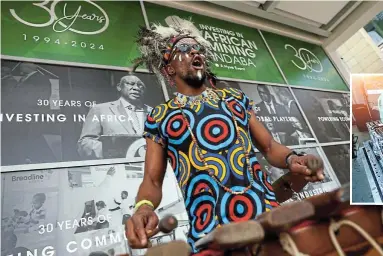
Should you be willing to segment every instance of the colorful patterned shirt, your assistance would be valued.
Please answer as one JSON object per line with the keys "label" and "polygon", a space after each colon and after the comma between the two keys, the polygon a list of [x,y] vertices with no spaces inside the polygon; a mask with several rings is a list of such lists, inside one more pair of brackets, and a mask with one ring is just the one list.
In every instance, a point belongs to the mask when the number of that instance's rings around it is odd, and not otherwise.
{"label": "colorful patterned shirt", "polygon": [[[261,169],[255,154],[249,128],[250,111],[253,103],[242,91],[231,88],[230,89],[218,90],[207,89],[200,95],[196,97],[190,97],[177,93],[178,100],[186,104],[182,108],[203,155],[208,165],[208,170],[198,154],[196,147],[178,104],[172,99],[154,108],[147,118],[145,125],[144,137],[150,138],[165,148],[179,185],[183,193],[190,224],[188,241],[195,253],[194,243],[201,237],[223,224],[253,219],[258,215],[278,205],[268,176]],[[232,114],[234,114],[237,121],[239,133],[244,140],[246,150],[249,154],[250,165],[253,172],[254,182],[251,188],[245,194],[235,195],[225,191],[208,173],[210,168],[214,173],[215,177],[225,186],[235,191],[241,191],[249,185],[250,173],[247,167],[245,153],[241,142],[238,138]],[[231,107],[232,113],[227,107]],[[201,98],[206,99],[200,102]],[[220,97],[211,97],[216,95]]]}

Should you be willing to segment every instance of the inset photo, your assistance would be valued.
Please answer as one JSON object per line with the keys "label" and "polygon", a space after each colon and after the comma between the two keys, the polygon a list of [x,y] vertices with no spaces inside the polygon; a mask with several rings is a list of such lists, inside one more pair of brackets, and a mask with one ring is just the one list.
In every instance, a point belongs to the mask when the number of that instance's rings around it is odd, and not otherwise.
{"label": "inset photo", "polygon": [[351,179],[352,187],[352,204],[383,204],[383,74],[352,74],[352,89],[352,161]]}

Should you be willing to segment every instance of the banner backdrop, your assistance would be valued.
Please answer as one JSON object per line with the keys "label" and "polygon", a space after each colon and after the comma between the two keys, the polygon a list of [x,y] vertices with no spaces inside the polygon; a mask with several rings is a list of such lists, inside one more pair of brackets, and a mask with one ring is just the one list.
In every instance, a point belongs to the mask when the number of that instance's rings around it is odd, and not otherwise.
{"label": "banner backdrop", "polygon": [[164,25],[168,25],[180,23],[190,25],[190,20],[194,23],[190,26],[195,26],[212,45],[215,52],[214,57],[215,62],[211,67],[218,77],[222,77],[280,83],[285,83],[282,78],[262,39],[256,29],[243,26],[216,19],[158,5],[149,3],[145,3],[146,12],[150,23],[160,23]]}
{"label": "banner backdrop", "polygon": [[339,181],[342,185],[344,184],[348,184],[350,181],[350,147],[349,143],[344,145],[340,145],[328,146],[323,147],[323,149],[336,175]]}
{"label": "banner backdrop", "polygon": [[106,159],[143,160],[146,142],[142,137],[143,127],[147,115],[153,107],[164,101],[162,90],[153,74],[139,74],[131,75],[127,72],[38,64],[26,62],[2,61],[1,85],[1,125],[2,165],[16,165]]}
{"label": "banner backdrop", "polygon": [[316,45],[286,37],[266,32],[262,32],[275,58],[288,81],[292,85],[297,85],[315,88],[349,91],[349,89],[346,85],[333,65],[321,47]]}
{"label": "banner backdrop", "polygon": [[312,91],[304,89],[293,89],[293,91],[296,96],[318,139],[321,143],[341,141],[350,141],[350,95],[338,93],[321,91]]}
{"label": "banner backdrop", "polygon": [[239,83],[239,86],[248,97],[255,102],[253,109],[258,120],[262,122],[269,131],[275,140],[280,143],[287,146],[296,145],[304,145],[316,143],[316,142],[309,129],[291,93],[288,88],[284,87],[259,84]]}
{"label": "banner backdrop", "polygon": [[[325,178],[323,181],[314,183],[309,183],[305,186],[301,192],[294,194],[292,198],[285,202],[295,201],[299,201],[311,196],[331,191],[336,188],[339,187],[333,177],[331,171],[329,171],[328,166],[325,166],[324,172],[325,174]],[[257,153],[257,158],[263,169],[263,170],[267,172],[270,178],[271,184],[275,182],[278,178],[287,173],[288,170],[281,169],[270,165],[261,153]],[[299,153],[304,152],[308,154],[312,154],[324,158],[318,152],[317,148],[305,148],[303,149],[294,149]]]}
{"label": "banner backdrop", "polygon": [[44,1],[40,3],[35,3],[31,1],[1,1],[1,13],[2,35],[1,46],[2,50],[1,54],[5,55],[53,60],[126,67],[132,66],[132,60],[139,55],[134,40],[139,26],[145,25],[139,1],[94,1],[84,0],[82,1]]}
{"label": "banner backdrop", "polygon": [[[1,233],[2,255],[18,255],[26,256],[28,251],[35,255],[88,256],[95,252],[102,253],[96,255],[104,255],[113,256],[128,253],[133,256],[143,255],[145,250],[130,250],[124,234],[124,222],[132,216],[136,193],[143,177],[138,178],[143,171],[142,162],[130,165],[111,165],[23,172],[9,172],[1,175],[3,183]],[[171,213],[175,215],[179,221],[179,228],[169,234],[159,234],[152,239],[153,245],[175,239],[186,240],[185,231],[187,227],[188,218],[184,206],[180,190],[178,189],[173,171],[168,167],[163,186],[163,198],[157,212],[160,218],[166,214]]]}

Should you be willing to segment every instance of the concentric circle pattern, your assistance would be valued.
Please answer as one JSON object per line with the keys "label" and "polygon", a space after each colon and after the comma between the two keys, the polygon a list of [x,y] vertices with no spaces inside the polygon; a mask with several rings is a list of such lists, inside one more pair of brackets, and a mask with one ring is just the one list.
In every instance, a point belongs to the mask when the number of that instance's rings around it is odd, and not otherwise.
{"label": "concentric circle pattern", "polygon": [[190,214],[191,218],[191,227],[190,232],[193,237],[198,238],[212,231],[216,225],[215,217],[215,206],[216,202],[211,195],[199,195],[201,196],[192,201],[191,205],[189,209]]}
{"label": "concentric circle pattern", "polygon": [[186,207],[190,207],[191,198],[192,198],[198,195],[199,193],[208,192],[208,194],[211,194],[214,199],[217,200],[219,195],[219,187],[217,183],[205,172],[196,175],[191,179],[189,183],[185,192],[186,197],[185,199],[185,203]]}
{"label": "concentric circle pattern", "polygon": [[199,155],[198,150],[196,144],[192,141],[189,147],[189,159],[191,163],[192,166],[197,170],[206,170],[209,169],[205,167],[203,162]]}
{"label": "concentric circle pattern", "polygon": [[210,109],[219,110],[220,108],[219,103],[220,101],[211,100],[207,102],[206,101],[206,106],[210,108]]}
{"label": "concentric circle pattern", "polygon": [[169,103],[167,105],[169,109],[178,109],[178,105],[176,103],[174,99],[171,100],[167,102]]}
{"label": "concentric circle pattern", "polygon": [[243,92],[237,89],[233,88],[226,88],[225,91],[228,92],[229,95],[234,97],[238,99],[239,100],[241,100],[245,98]]}
{"label": "concentric circle pattern", "polygon": [[155,130],[157,129],[157,125],[156,121],[153,117],[149,116],[148,116],[146,121],[145,126],[148,129]]}
{"label": "concentric circle pattern", "polygon": [[252,147],[252,142],[249,135],[243,128],[239,127],[239,131],[240,135],[244,142],[246,150],[246,152],[250,152]]}
{"label": "concentric circle pattern", "polygon": [[[220,223],[226,224],[231,222],[235,222],[246,221],[254,218],[258,215],[262,213],[264,203],[261,197],[255,191],[249,190],[244,194],[240,195],[236,195],[226,192],[221,199],[218,217]],[[244,187],[240,186],[231,187],[233,191],[243,191]]]}
{"label": "concentric circle pattern", "polygon": [[[187,123],[184,118],[180,110],[176,110],[167,115],[161,125],[161,129],[166,136],[168,136],[168,143],[173,144],[177,146],[181,144],[190,136],[190,132],[189,132]],[[195,118],[193,114],[190,110],[185,110],[183,111],[191,127],[193,127],[195,123]]]}
{"label": "concentric circle pattern", "polygon": [[208,171],[213,171],[214,175],[221,183],[225,185],[229,179],[230,177],[230,167],[225,157],[220,154],[212,153],[207,153],[205,157],[205,159],[209,168]]}
{"label": "concentric circle pattern", "polygon": [[215,182],[207,173],[202,173],[195,176],[191,179],[186,192],[186,198],[185,203],[188,213],[190,219],[192,223],[190,231],[190,234],[196,239],[200,238],[200,235],[204,234],[211,231],[216,225],[215,214],[215,207],[219,194],[219,187]]}
{"label": "concentric circle pattern", "polygon": [[231,110],[233,113],[237,118],[238,122],[245,126],[248,124],[248,120],[247,113],[245,106],[240,102],[238,100],[232,99],[230,100],[228,100],[228,104],[231,109]]}
{"label": "concentric circle pattern", "polygon": [[157,120],[155,121],[157,122],[161,122],[165,116],[166,113],[168,109],[168,105],[166,104],[162,104],[160,105],[159,105],[153,109],[153,119]]}
{"label": "concentric circle pattern", "polygon": [[228,116],[221,114],[212,114],[203,118],[198,122],[196,130],[196,137],[200,147],[210,152],[218,152],[224,149],[233,143],[234,143],[235,134],[235,130],[233,122]]}
{"label": "concentric circle pattern", "polygon": [[243,174],[246,161],[245,155],[242,146],[242,144],[237,141],[235,145],[230,148],[227,154],[227,159],[229,163],[230,169],[237,179],[243,180],[244,178]]}
{"label": "concentric circle pattern", "polygon": [[182,190],[184,189],[189,178],[190,177],[191,169],[190,163],[186,154],[182,152],[179,152],[179,176],[178,174],[179,180],[179,184]]}
{"label": "concentric circle pattern", "polygon": [[167,149],[168,149],[167,154],[170,161],[171,166],[174,171],[176,177],[179,183],[178,177],[179,179],[179,163],[178,152],[174,147],[169,145]]}
{"label": "concentric circle pattern", "polygon": [[222,90],[216,90],[216,92],[220,99],[221,98],[227,98],[228,96],[227,91],[226,93],[226,89]]}
{"label": "concentric circle pattern", "polygon": [[190,106],[190,109],[196,113],[197,115],[201,114],[204,110],[205,109],[205,105],[203,104],[196,104],[198,105],[194,105]]}
{"label": "concentric circle pattern", "polygon": [[[276,201],[275,194],[273,191],[272,185],[271,185],[269,177],[266,173],[261,170],[261,167],[256,158],[257,157],[252,157],[250,160],[250,164],[252,168],[254,175],[255,180],[256,178],[257,183],[254,183],[253,187],[258,190],[263,192],[268,200]],[[247,177],[250,178],[249,174],[247,174]]]}

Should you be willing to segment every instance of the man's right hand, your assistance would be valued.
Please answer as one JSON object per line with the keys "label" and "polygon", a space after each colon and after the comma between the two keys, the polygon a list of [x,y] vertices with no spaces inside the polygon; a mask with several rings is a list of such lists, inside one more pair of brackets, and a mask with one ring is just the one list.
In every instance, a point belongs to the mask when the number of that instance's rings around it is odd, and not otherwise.
{"label": "man's right hand", "polygon": [[147,205],[142,205],[133,215],[131,218],[129,218],[125,224],[125,230],[129,245],[133,249],[138,249],[147,248],[148,244],[148,236],[157,226],[159,222],[158,215],[154,212],[153,208]]}

